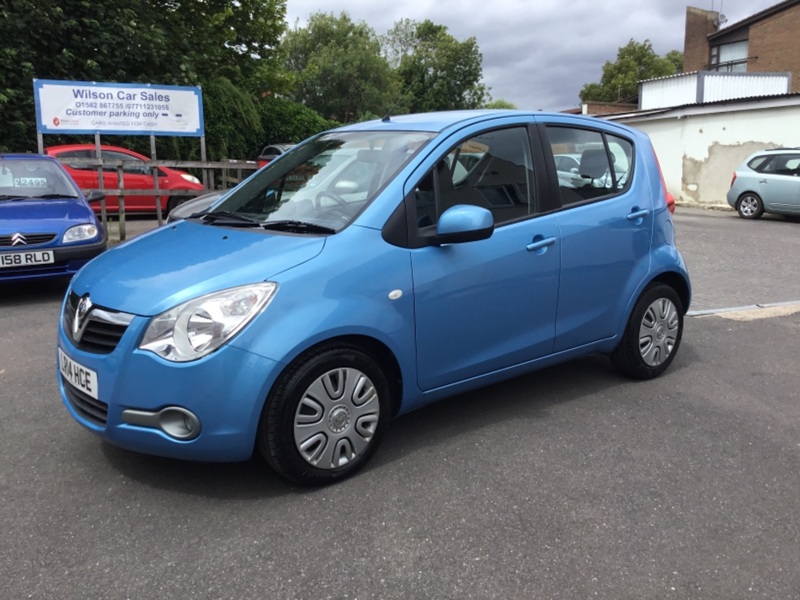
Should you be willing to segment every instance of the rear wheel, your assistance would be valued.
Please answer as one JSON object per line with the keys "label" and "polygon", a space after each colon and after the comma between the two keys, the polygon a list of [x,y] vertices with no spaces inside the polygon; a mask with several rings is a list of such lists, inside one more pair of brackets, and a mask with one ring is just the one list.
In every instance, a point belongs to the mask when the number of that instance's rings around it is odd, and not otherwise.
{"label": "rear wheel", "polygon": [[683,327],[683,313],[681,301],[674,289],[664,284],[656,283],[647,287],[640,296],[632,312],[619,345],[611,354],[612,362],[621,373],[634,379],[649,379],[657,376],[664,372],[674,359],[681,342]]}
{"label": "rear wheel", "polygon": [[746,192],[739,197],[736,204],[736,210],[741,217],[747,219],[758,219],[763,215],[764,211],[763,201],[761,199],[758,195],[752,192]]}
{"label": "rear wheel", "polygon": [[272,467],[286,478],[303,485],[322,485],[338,481],[353,474],[365,465],[377,449],[390,412],[389,385],[381,367],[369,356],[355,346],[337,345],[313,351],[302,356],[288,367],[270,394],[259,425],[258,443],[261,452]]}

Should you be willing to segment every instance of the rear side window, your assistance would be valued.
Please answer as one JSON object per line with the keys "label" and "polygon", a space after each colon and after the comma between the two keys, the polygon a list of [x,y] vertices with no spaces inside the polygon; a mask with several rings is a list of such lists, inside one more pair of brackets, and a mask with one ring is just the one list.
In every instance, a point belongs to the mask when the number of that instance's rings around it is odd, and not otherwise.
{"label": "rear side window", "polygon": [[633,144],[627,139],[596,130],[550,125],[547,129],[548,137],[555,164],[560,196],[562,205],[570,205],[617,194],[626,189],[632,178],[633,168]]}
{"label": "rear side window", "polygon": [[800,176],[800,155],[794,154],[775,154],[777,155],[761,156],[752,159],[747,166],[760,173],[789,176]]}

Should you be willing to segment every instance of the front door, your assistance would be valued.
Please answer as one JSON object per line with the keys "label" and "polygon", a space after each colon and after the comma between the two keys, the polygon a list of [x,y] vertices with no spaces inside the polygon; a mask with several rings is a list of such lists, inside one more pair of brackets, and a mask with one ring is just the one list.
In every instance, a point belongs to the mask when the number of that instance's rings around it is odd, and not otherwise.
{"label": "front door", "polygon": [[493,213],[496,228],[488,240],[419,248],[410,251],[414,284],[418,381],[419,387],[426,391],[513,366],[549,354],[553,347],[560,267],[558,219],[556,215],[539,215],[528,131],[521,126],[481,133],[454,146],[423,179],[413,194],[415,218],[421,236],[435,228],[438,217],[451,206],[461,204],[481,205]]}

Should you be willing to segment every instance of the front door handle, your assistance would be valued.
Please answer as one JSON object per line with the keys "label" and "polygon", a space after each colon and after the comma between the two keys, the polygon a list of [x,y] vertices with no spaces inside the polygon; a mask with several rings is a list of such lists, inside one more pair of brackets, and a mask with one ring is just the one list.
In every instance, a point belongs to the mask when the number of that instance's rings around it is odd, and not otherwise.
{"label": "front door handle", "polygon": [[543,253],[549,247],[556,243],[556,238],[554,237],[545,238],[540,235],[536,235],[531,243],[526,246],[526,250],[535,252],[539,254]]}

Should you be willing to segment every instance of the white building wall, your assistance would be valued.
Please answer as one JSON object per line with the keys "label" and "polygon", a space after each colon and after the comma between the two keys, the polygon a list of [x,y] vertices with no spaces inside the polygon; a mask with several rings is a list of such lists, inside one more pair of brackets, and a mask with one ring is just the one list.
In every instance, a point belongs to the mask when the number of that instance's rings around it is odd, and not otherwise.
{"label": "white building wall", "polygon": [[[715,74],[707,73],[703,78],[703,93],[702,102],[713,102],[735,98],[747,98],[785,94],[789,93],[790,83],[790,75],[769,73],[764,75],[750,73],[742,76],[732,76],[724,74]],[[680,106],[680,104],[673,104],[673,106]]]}
{"label": "white building wall", "polygon": [[613,119],[649,133],[660,162],[668,190],[679,203],[712,206],[727,206],[726,197],[734,170],[749,155],[764,148],[783,147],[800,147],[800,99],[792,106],[755,106],[749,110],[716,108],[714,112],[699,109],[696,113],[671,111],[667,116],[635,116]]}
{"label": "white building wall", "polygon": [[676,75],[644,81],[639,83],[639,110],[649,110],[698,104],[741,98],[748,98],[788,94],[791,86],[791,73],[765,73],[761,74],[703,71]]}
{"label": "white building wall", "polygon": [[685,75],[651,80],[640,84],[640,110],[649,110],[697,103],[698,85],[698,73],[693,73]]}

